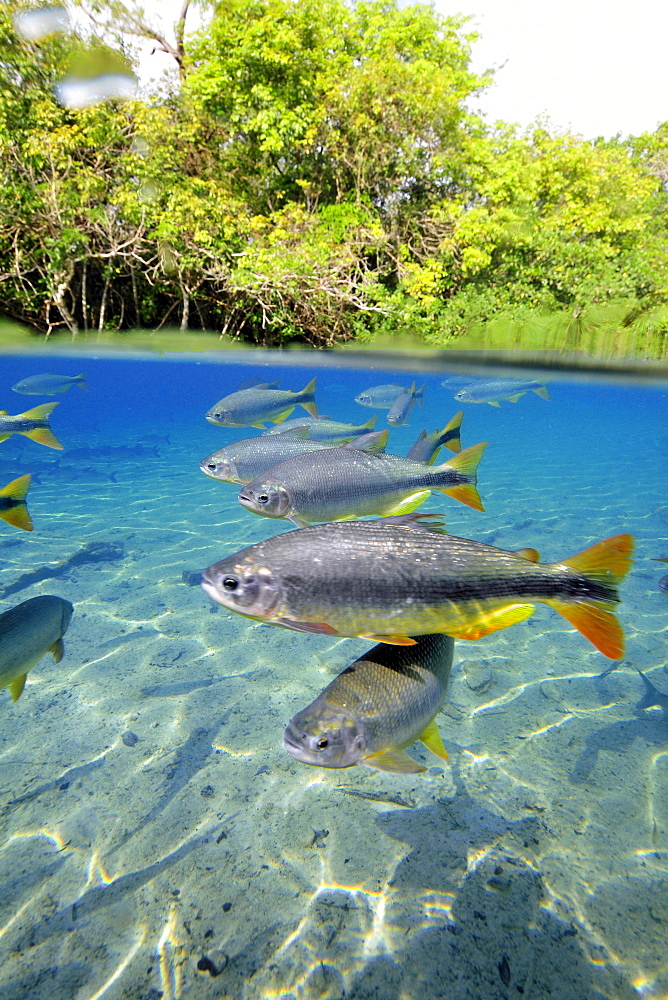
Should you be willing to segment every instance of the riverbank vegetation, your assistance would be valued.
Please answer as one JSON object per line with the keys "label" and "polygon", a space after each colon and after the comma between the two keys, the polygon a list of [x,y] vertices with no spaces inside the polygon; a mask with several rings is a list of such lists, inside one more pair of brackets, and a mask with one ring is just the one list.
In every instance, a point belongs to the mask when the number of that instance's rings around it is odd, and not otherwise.
{"label": "riverbank vegetation", "polygon": [[[609,329],[665,349],[668,314],[667,204],[668,126],[634,139],[587,140],[538,124],[525,132],[508,124],[484,122],[469,110],[472,99],[490,80],[472,74],[466,23],[420,4],[399,7],[394,0],[236,0],[210,5],[210,23],[203,31],[185,36],[185,12],[172,43],[148,26],[136,9],[117,3],[89,3],[95,38],[71,31],[31,41],[17,33],[15,14],[29,6],[11,1],[0,9],[0,270],[4,313],[44,334],[171,326],[206,329],[274,348],[294,341],[319,347],[407,332],[427,346],[444,346],[477,328],[547,328],[570,345]],[[156,94],[74,108],[58,101],[57,86],[90,51],[131,66],[131,36],[144,34],[173,56],[177,72]]]}

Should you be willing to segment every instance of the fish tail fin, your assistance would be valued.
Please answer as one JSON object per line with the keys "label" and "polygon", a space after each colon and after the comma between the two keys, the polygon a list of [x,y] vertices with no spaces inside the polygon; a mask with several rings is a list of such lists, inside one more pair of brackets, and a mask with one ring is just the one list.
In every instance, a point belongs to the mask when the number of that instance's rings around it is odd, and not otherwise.
{"label": "fish tail fin", "polygon": [[634,540],[630,534],[620,534],[600,542],[560,563],[607,591],[606,595],[598,599],[578,601],[563,601],[551,600],[547,602],[578,630],[604,655],[613,660],[620,659],[624,652],[624,637],[622,629],[612,609],[619,600],[617,587],[627,574],[631,566]]}
{"label": "fish tail fin", "polygon": [[477,468],[487,443],[486,442],[466,448],[442,465],[434,467],[434,472],[444,472],[454,470],[466,479],[462,483],[446,487],[435,487],[455,499],[479,511],[485,511],[475,485]]}
{"label": "fish tail fin", "polygon": [[20,417],[29,419],[40,420],[46,420],[48,417],[59,404],[59,402],[53,402],[51,403],[41,404],[19,415]]}
{"label": "fish tail fin", "polygon": [[9,524],[27,531],[32,531],[34,526],[25,502],[31,480],[30,474],[26,474],[12,481],[0,490],[0,496],[14,501],[15,506],[0,512],[0,517]]}
{"label": "fish tail fin", "polygon": [[314,377],[299,395],[305,397],[299,401],[303,408],[312,416],[316,418],[318,417],[318,412],[314,396],[316,388],[317,377]]}
{"label": "fish tail fin", "polygon": [[31,440],[57,450],[63,450],[63,447],[48,426],[43,428],[35,428],[29,431],[17,432]]}
{"label": "fish tail fin", "polygon": [[423,383],[420,389],[416,390],[414,394],[415,398],[417,401],[421,409],[425,408],[424,407],[424,391],[426,387],[426,383]]}
{"label": "fish tail fin", "polygon": [[546,400],[550,401],[551,399],[548,390],[546,386],[541,386],[532,390],[535,394]]}
{"label": "fish tail fin", "polygon": [[77,383],[81,389],[88,391],[87,385],[85,381],[85,373],[83,372],[75,377]]}
{"label": "fish tail fin", "polygon": [[365,428],[370,430],[374,429],[376,424],[378,415],[374,414],[368,421],[360,426],[360,428]]}
{"label": "fish tail fin", "polygon": [[460,430],[464,415],[463,411],[459,411],[450,421],[439,435],[439,444],[446,447],[451,451],[455,453],[461,453],[461,447]]}

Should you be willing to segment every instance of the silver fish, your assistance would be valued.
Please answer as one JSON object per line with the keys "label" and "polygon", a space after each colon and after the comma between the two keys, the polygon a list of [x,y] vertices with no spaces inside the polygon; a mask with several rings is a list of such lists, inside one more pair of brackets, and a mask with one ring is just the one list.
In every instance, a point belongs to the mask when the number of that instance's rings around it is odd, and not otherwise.
{"label": "silver fish", "polygon": [[399,395],[410,390],[403,386],[396,384],[385,384],[368,388],[355,397],[355,401],[360,405],[372,408],[381,409],[389,409]]}
{"label": "silver fish", "polygon": [[393,426],[399,426],[405,423],[416,401],[423,407],[423,396],[425,384],[418,390],[415,382],[413,382],[411,388],[405,391],[397,397],[390,408],[387,418],[388,422]]}
{"label": "silver fish", "polygon": [[73,385],[77,385],[82,389],[87,390],[84,373],[74,376],[68,376],[49,373],[45,373],[24,378],[12,386],[13,391],[21,394],[36,395],[52,395],[68,391]]}
{"label": "silver fish", "polygon": [[297,392],[259,387],[255,387],[239,390],[221,399],[206,413],[206,418],[209,422],[219,426],[252,426],[264,429],[264,420],[280,424],[291,414],[296,405],[302,405],[313,418],[318,416],[315,400],[316,379],[314,378],[302,391]]}
{"label": "silver fish", "polygon": [[437,430],[429,435],[423,430],[417,440],[408,452],[406,457],[412,460],[429,464],[433,464],[441,447],[444,446],[454,453],[459,453],[461,449],[460,429],[463,418],[463,411],[459,411],[446,426],[443,430]]}
{"label": "silver fish", "polygon": [[523,382],[505,379],[488,380],[481,380],[464,387],[457,392],[454,397],[458,402],[488,404],[496,407],[500,407],[500,402],[506,400],[514,403],[527,392],[531,391],[545,399],[550,400],[549,393],[546,386],[542,383],[534,381],[527,381]]}
{"label": "silver fish", "polygon": [[454,641],[450,636],[431,634],[416,637],[415,646],[401,647],[378,644],[338,675],[308,707],[296,714],[285,730],[284,747],[296,759],[308,764],[337,768],[360,764],[386,771],[402,773],[418,773],[428,770],[405,753],[404,749],[418,740],[444,760],[447,756],[435,719],[446,697],[453,657]]}
{"label": "silver fish", "polygon": [[284,433],[292,433],[302,437],[308,437],[310,441],[326,442],[331,446],[347,443],[356,437],[366,434],[374,429],[377,418],[375,414],[371,419],[363,424],[359,425],[336,421],[325,418],[297,418],[265,431],[262,436],[271,436]]}
{"label": "silver fish", "polygon": [[23,691],[27,673],[47,652],[51,652],[57,664],[62,659],[64,652],[62,639],[69,625],[73,610],[72,603],[56,596],[46,595],[32,598],[0,614],[0,689],[8,686],[13,700],[17,700]]}
{"label": "silver fish", "polygon": [[363,452],[353,447],[354,443],[345,446],[298,456],[281,463],[248,484],[239,492],[238,501],[247,509],[262,516],[289,519],[299,526],[320,522],[356,519],[366,515],[379,514],[384,516],[408,513],[417,509],[429,496],[432,490],[443,492],[478,510],[484,510],[476,486],[476,472],[485,444],[472,446],[440,466],[431,466],[398,456]]}

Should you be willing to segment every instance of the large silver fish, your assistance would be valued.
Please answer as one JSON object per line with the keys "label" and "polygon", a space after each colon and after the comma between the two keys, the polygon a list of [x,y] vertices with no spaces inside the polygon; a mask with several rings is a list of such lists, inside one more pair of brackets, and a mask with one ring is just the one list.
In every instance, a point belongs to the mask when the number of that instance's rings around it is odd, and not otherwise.
{"label": "large silver fish", "polygon": [[24,378],[12,386],[13,391],[21,394],[44,395],[50,395],[67,392],[73,385],[78,385],[82,389],[87,390],[84,373],[74,376],[69,376],[50,373],[45,373]]}
{"label": "large silver fish", "polygon": [[395,455],[370,454],[353,447],[354,442],[339,448],[328,449],[286,460],[251,482],[239,492],[238,501],[247,509],[262,516],[289,519],[299,526],[320,522],[354,519],[367,515],[379,514],[384,516],[407,513],[415,510],[429,497],[432,490],[440,491],[478,510],[484,510],[476,486],[476,472],[485,444],[471,446],[442,465],[432,466]]}
{"label": "large silver fish", "polygon": [[634,538],[626,533],[604,540],[575,555],[555,563],[540,563],[537,551],[529,549],[513,552],[443,533],[424,523],[430,515],[411,514],[396,518],[321,524],[283,533],[229,556],[205,570],[201,585],[214,600],[239,614],[302,632],[365,638],[400,645],[412,644],[411,636],[442,633],[461,639],[474,640],[529,618],[538,602],[551,606],[608,658],[619,659],[624,651],[624,635],[614,612],[619,600],[618,586],[630,569]]}
{"label": "large silver fish", "polygon": [[[200,462],[200,470],[210,478],[223,482],[246,484],[263,475],[275,466],[295,456],[326,450],[332,447],[330,443],[294,437],[288,434],[278,434],[245,439],[218,450]],[[382,452],[386,446],[388,431],[367,434],[355,439],[354,447],[373,452]]]}
{"label": "large silver fish", "polygon": [[47,652],[51,652],[56,662],[60,662],[64,654],[63,637],[68,628],[73,611],[73,604],[57,596],[45,595],[32,598],[0,614],[0,688],[9,687],[13,702],[19,698],[23,690],[27,674]]}
{"label": "large silver fish", "polygon": [[282,423],[292,412],[296,405],[301,405],[313,418],[318,416],[315,400],[316,377],[302,391],[298,392],[261,387],[253,387],[237,391],[219,400],[206,414],[206,418],[209,422],[219,426],[252,426],[264,429],[266,420],[277,424]]}
{"label": "large silver fish", "polygon": [[454,641],[450,636],[433,634],[416,637],[416,644],[407,648],[378,644],[338,675],[308,707],[296,714],[285,730],[284,747],[296,759],[308,764],[337,768],[360,764],[386,771],[402,773],[418,773],[428,770],[405,753],[404,749],[419,740],[440,758],[448,759],[435,719],[445,699],[452,665]]}
{"label": "large silver fish", "polygon": [[55,449],[62,450],[62,446],[52,432],[48,421],[48,417],[59,403],[49,403],[40,405],[18,415],[9,415],[6,410],[0,410],[0,443],[6,440],[14,434],[19,434],[44,445]]}

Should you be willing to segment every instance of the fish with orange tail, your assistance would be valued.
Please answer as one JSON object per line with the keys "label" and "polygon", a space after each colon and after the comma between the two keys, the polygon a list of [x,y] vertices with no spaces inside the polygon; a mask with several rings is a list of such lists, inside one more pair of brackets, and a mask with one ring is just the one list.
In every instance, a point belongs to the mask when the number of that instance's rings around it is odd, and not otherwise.
{"label": "fish with orange tail", "polygon": [[446,534],[427,519],[435,515],[409,514],[377,520],[325,523],[283,533],[237,552],[206,569],[201,585],[214,600],[236,613],[298,631],[323,635],[366,638],[395,645],[413,645],[413,636],[442,633],[458,639],[474,640],[527,619],[541,602],[556,610],[609,659],[619,659],[624,653],[624,635],[614,612],[620,600],[618,587],[630,569],[634,538],[624,533],[600,542],[565,560],[541,564],[534,548],[513,552]]}

